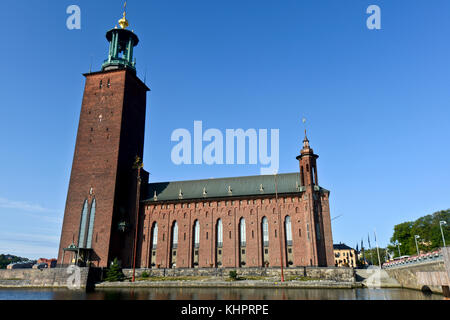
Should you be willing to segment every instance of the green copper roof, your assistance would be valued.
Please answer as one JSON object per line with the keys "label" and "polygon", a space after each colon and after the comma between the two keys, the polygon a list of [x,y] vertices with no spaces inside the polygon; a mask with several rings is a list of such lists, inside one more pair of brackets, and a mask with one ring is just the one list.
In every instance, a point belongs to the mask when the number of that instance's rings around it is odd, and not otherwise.
{"label": "green copper roof", "polygon": [[[148,191],[144,201],[165,201],[195,199],[201,199],[222,198],[244,196],[257,196],[275,194],[275,175],[270,175],[262,176],[262,175],[257,176],[237,177],[186,181],[182,181],[158,183],[150,183],[148,186]],[[300,187],[299,177],[299,173],[290,173],[277,175],[278,189],[278,194],[289,193],[296,193],[304,191],[304,187]]]}
{"label": "green copper roof", "polygon": [[135,72],[136,70],[135,66],[136,64],[135,59],[133,62],[133,52],[134,48],[139,42],[139,38],[131,31],[124,29],[112,29],[107,32],[106,37],[110,44],[109,49],[108,59],[104,61],[102,67],[102,71],[127,68]]}

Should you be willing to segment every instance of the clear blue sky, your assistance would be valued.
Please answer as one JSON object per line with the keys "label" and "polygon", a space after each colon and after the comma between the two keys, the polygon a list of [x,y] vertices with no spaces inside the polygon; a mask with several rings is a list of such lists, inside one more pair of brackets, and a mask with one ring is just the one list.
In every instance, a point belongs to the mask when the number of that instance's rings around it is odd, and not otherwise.
{"label": "clear blue sky", "polygon": [[[128,16],[131,26],[141,41],[135,52],[138,74],[142,79],[147,69],[147,82],[152,90],[148,97],[144,167],[152,173],[152,181],[163,181],[260,174],[260,165],[175,166],[170,159],[172,131],[178,128],[192,129],[194,120],[202,120],[206,128],[280,129],[280,172],[298,171],[297,155],[303,138],[301,118],[306,117],[311,145],[319,155],[318,168],[320,185],[331,190],[331,216],[341,216],[333,222],[333,242],[343,242],[353,246],[369,233],[373,244],[373,229],[377,230],[380,245],[387,245],[395,224],[450,207],[449,130],[450,108],[450,2],[446,0],[395,1],[239,0],[218,1],[204,0],[167,0],[161,1],[128,1]],[[109,48],[104,33],[115,25],[122,14],[122,1],[9,1],[3,5],[2,25],[0,29],[2,60],[0,87],[0,253],[10,253],[32,258],[56,256],[69,180],[84,85],[83,73],[88,71],[92,60],[93,70],[99,70]],[[366,28],[366,8],[373,3],[382,9],[382,30],[372,31]],[[83,12],[81,30],[68,30],[66,8],[72,4],[78,4]]]}

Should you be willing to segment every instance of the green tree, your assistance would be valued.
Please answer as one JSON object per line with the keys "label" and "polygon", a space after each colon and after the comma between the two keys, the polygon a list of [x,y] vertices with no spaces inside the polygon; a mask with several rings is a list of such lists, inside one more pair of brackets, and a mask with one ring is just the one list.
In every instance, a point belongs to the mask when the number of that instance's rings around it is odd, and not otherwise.
{"label": "green tree", "polygon": [[29,261],[29,259],[24,258],[11,255],[7,255],[1,254],[0,257],[0,269],[6,269],[9,264],[13,263]]}
{"label": "green tree", "polygon": [[420,218],[412,222],[405,222],[394,226],[394,233],[390,240],[391,244],[387,248],[396,255],[394,256],[398,258],[398,249],[395,244],[397,240],[401,244],[400,247],[401,255],[415,255],[417,252],[414,235],[419,235],[418,246],[420,251],[429,252],[443,246],[443,241],[440,226],[440,221],[446,221],[448,224],[443,226],[443,231],[446,239],[450,244],[450,232],[449,228],[450,220],[450,209],[431,214]]}
{"label": "green tree", "polygon": [[115,258],[110,267],[107,271],[105,281],[111,282],[122,281],[125,279],[125,275],[124,275],[120,266],[118,262],[117,258]]}
{"label": "green tree", "polygon": [[[409,255],[409,252],[411,252],[411,239],[412,241],[412,245],[414,245],[414,237],[412,229],[414,223],[412,222],[405,222],[394,226],[394,233],[390,240],[392,244],[389,248],[389,245],[388,247],[392,252],[392,248],[396,242],[402,243],[401,244],[401,254],[404,255]],[[396,256],[398,256],[398,251],[397,249]]]}
{"label": "green tree", "polygon": [[[373,248],[371,249],[365,249],[365,258],[371,266],[372,265],[379,265],[378,255],[377,250],[377,248]],[[386,254],[388,250],[385,248],[379,248],[379,252],[381,264],[383,264],[386,260]]]}
{"label": "green tree", "polygon": [[230,279],[234,281],[237,280],[237,271],[235,270],[233,270],[229,272],[229,275]]}

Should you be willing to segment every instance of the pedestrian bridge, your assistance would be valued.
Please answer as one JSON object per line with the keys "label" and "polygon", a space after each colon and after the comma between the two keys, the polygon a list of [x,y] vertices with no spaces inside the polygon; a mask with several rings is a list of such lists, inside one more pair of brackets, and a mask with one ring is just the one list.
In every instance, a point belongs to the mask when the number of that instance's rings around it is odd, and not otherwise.
{"label": "pedestrian bridge", "polygon": [[433,252],[425,254],[383,264],[382,268],[388,273],[388,275],[398,281],[402,287],[421,290],[429,290],[433,292],[443,293],[446,297],[450,296],[449,286],[450,284],[450,247],[445,247]]}

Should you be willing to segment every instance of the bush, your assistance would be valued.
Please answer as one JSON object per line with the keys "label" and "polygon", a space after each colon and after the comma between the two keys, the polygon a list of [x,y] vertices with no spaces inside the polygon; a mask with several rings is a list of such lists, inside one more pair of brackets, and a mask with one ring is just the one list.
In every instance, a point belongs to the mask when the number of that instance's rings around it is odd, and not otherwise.
{"label": "bush", "polygon": [[233,270],[229,272],[229,276],[231,280],[237,280],[237,271]]}
{"label": "bush", "polygon": [[105,281],[111,282],[122,281],[125,279],[125,275],[124,275],[120,266],[118,262],[117,258],[115,258],[110,267],[107,271]]}
{"label": "bush", "polygon": [[142,279],[143,278],[149,278],[150,276],[150,274],[145,271],[141,274]]}

